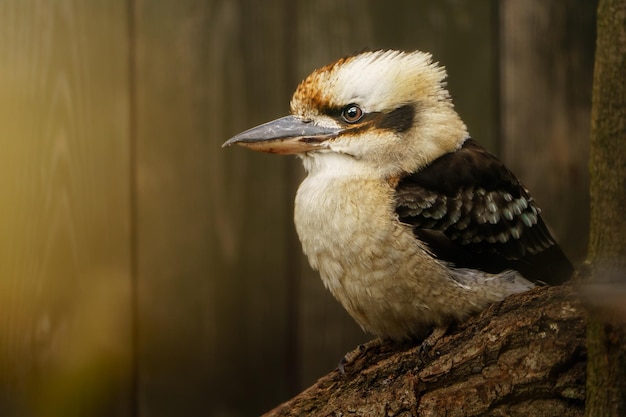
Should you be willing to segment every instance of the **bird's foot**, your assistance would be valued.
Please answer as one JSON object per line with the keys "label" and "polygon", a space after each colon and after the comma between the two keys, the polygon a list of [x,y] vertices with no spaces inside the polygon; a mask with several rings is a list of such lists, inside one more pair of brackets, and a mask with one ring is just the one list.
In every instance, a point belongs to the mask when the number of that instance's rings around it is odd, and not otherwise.
{"label": "bird's foot", "polygon": [[418,354],[422,360],[422,361],[426,361],[430,355],[432,349],[439,340],[445,335],[448,330],[449,326],[445,325],[446,326],[438,326],[434,328],[431,332],[428,337],[426,337],[419,347]]}
{"label": "bird's foot", "polygon": [[368,351],[375,347],[379,347],[383,342],[382,338],[377,338],[362,344],[361,344],[355,349],[345,354],[343,358],[339,361],[338,370],[344,378],[346,375],[345,366],[352,363],[359,357],[364,354]]}

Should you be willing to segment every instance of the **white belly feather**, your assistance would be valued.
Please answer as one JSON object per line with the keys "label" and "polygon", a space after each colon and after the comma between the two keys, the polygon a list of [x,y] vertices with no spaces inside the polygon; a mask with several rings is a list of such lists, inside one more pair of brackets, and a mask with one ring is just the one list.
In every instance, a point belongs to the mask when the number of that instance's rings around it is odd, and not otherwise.
{"label": "white belly feather", "polygon": [[466,282],[455,280],[448,265],[432,257],[425,246],[415,238],[409,226],[402,224],[397,220],[393,207],[393,189],[384,181],[350,178],[333,171],[311,175],[300,185],[295,202],[295,222],[304,252],[313,268],[319,271],[324,284],[358,323],[366,330],[378,335],[398,339],[423,336],[429,327],[464,317],[479,310],[511,293],[529,289],[532,285],[503,286],[489,274],[478,275]]}

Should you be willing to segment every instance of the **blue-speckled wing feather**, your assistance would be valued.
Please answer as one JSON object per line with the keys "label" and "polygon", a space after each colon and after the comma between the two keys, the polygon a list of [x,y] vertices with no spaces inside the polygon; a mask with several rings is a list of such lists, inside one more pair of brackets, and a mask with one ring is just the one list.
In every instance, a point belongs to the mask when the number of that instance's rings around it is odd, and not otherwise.
{"label": "blue-speckled wing feather", "polygon": [[435,255],[458,266],[477,268],[492,272],[498,272],[505,269],[516,269],[529,279],[551,283],[559,283],[568,279],[574,269],[554,240],[542,219],[536,203],[516,177],[498,159],[469,138],[460,150],[441,157],[425,168],[401,179],[396,188],[396,211],[401,221],[413,226],[416,236],[428,244]]}

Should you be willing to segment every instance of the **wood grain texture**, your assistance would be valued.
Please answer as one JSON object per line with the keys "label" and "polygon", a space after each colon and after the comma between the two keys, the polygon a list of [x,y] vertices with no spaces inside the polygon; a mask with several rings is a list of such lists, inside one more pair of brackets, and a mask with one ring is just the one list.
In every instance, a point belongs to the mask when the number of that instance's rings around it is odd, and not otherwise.
{"label": "wood grain texture", "polygon": [[[219,147],[232,135],[254,125],[287,114],[289,99],[298,82],[316,67],[368,47],[429,50],[449,70],[449,86],[458,109],[476,139],[491,149],[498,151],[498,69],[509,75],[503,80],[506,115],[526,111],[533,117],[505,122],[542,144],[545,137],[531,129],[554,129],[558,174],[553,177],[570,182],[557,193],[550,179],[537,197],[562,240],[583,239],[569,232],[585,221],[583,210],[554,223],[553,205],[584,206],[584,200],[562,194],[585,189],[583,148],[585,93],[571,87],[586,76],[587,50],[576,28],[590,21],[582,8],[568,21],[558,6],[550,44],[541,60],[555,56],[548,82],[542,79],[545,64],[527,59],[537,38],[510,38],[506,33],[516,26],[508,20],[526,15],[506,12],[499,27],[496,0],[467,5],[454,1],[341,2],[251,1],[208,0],[144,2],[136,0],[103,2],[8,0],[0,2],[0,243],[0,415],[32,415],[42,410],[53,415],[195,415],[200,412],[216,415],[256,414],[284,400],[332,369],[343,354],[368,338],[327,292],[302,255],[292,222],[293,198],[304,173],[298,160]],[[516,169],[545,154],[545,144],[524,148],[524,137],[516,136],[513,145],[503,144],[508,160]],[[505,32],[506,49],[522,56],[497,66],[499,30]],[[547,161],[531,168],[528,187],[541,189]],[[557,127],[533,126],[535,118],[546,114]],[[560,146],[571,136],[575,152]],[[560,51],[558,39],[565,45],[565,58],[551,52]],[[573,125],[563,114],[574,106]],[[540,11],[529,22],[545,24]],[[552,101],[538,99],[546,90]],[[130,383],[134,371],[139,385]],[[526,170],[515,171],[526,180]],[[534,62],[524,70],[520,63]]]}
{"label": "wood grain texture", "polygon": [[126,4],[122,0],[96,4],[65,0],[56,2],[34,1],[5,1],[0,3],[0,141],[0,314],[0,414],[9,416],[32,415],[131,415],[131,303],[129,183],[128,49]]}
{"label": "wood grain texture", "polygon": [[584,258],[587,247],[589,224],[589,180],[588,169],[591,99],[591,89],[597,1],[575,0],[564,2],[546,2],[539,0],[508,0],[501,3],[501,65],[502,156],[504,161],[531,192],[542,209],[542,214],[566,253],[578,265]]}
{"label": "wood grain texture", "polygon": [[498,88],[498,1],[490,0],[475,2],[461,2],[454,0],[433,1],[429,0],[403,0],[390,3],[371,1],[372,36],[376,47],[391,47],[410,50],[417,49],[432,53],[434,60],[445,66],[448,72],[448,88],[452,96],[456,109],[466,124],[472,137],[492,152],[497,152],[500,146],[499,129]]}
{"label": "wood grain texture", "polygon": [[219,147],[233,134],[287,111],[289,93],[283,88],[284,68],[282,45],[281,2],[190,1],[180,2],[137,3],[136,15],[137,51],[137,120],[139,320],[140,407],[144,416],[211,414],[215,415],[254,414],[289,395],[287,307],[288,251],[285,239],[292,212],[285,196],[285,169],[290,160]]}

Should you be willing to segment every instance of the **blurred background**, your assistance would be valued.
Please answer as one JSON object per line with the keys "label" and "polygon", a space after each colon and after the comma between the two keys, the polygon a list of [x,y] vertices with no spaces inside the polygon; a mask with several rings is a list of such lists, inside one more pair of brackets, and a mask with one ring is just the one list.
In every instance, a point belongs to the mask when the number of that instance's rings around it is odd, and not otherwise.
{"label": "blurred background", "polygon": [[292,223],[293,197],[304,173],[297,159],[219,147],[232,135],[257,124],[287,114],[290,97],[298,82],[315,68],[362,49],[391,48],[429,50],[448,70],[450,92],[473,137],[501,157],[530,189],[563,248],[576,264],[585,258],[588,229],[588,144],[597,1],[587,0],[390,0],[386,1],[202,0],[56,0],[0,0],[0,416],[243,416],[260,414],[295,394],[335,368],[342,355],[368,339],[326,291],[303,257]]}

